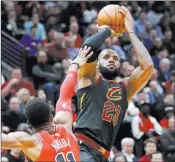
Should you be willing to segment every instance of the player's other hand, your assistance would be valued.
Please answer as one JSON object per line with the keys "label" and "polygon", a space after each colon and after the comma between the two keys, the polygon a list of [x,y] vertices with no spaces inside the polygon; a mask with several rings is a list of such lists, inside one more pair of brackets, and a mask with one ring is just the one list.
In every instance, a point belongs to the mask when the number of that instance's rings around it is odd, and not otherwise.
{"label": "player's other hand", "polygon": [[71,63],[75,63],[79,65],[80,67],[85,64],[86,64],[87,60],[92,56],[93,52],[90,52],[91,47],[90,47],[84,46],[86,47],[81,48],[78,53],[77,57],[72,61],[71,62]]}
{"label": "player's other hand", "polygon": [[124,16],[125,21],[123,22],[125,22],[125,26],[126,30],[128,33],[133,32],[134,32],[134,21],[129,10],[125,7],[123,6],[122,5],[119,9],[119,13],[120,11]]}
{"label": "player's other hand", "polygon": [[122,36],[122,33],[117,33],[108,26],[107,25],[103,25],[99,26],[98,23],[96,26],[98,30],[99,31],[100,31],[105,28],[107,28],[111,30],[111,36],[115,37],[119,37]]}

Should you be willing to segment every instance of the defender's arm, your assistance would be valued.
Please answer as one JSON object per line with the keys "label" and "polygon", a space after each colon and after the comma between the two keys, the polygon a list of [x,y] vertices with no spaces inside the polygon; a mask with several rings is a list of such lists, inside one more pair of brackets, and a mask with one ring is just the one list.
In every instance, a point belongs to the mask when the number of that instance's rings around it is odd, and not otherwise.
{"label": "defender's arm", "polygon": [[74,93],[75,86],[77,82],[77,72],[79,68],[80,67],[86,63],[89,57],[90,58],[92,56],[93,52],[92,51],[89,55],[88,53],[90,50],[90,46],[88,49],[86,45],[84,48],[85,49],[80,49],[79,53],[76,59],[73,61],[72,62],[68,70],[67,76],[66,77],[62,85],[61,86],[60,92],[60,96],[57,102],[56,107],[56,114],[54,118],[54,122],[57,124],[61,124],[65,125],[70,132],[72,131],[72,109],[71,111],[72,103],[72,97]]}
{"label": "defender's arm", "polygon": [[2,148],[5,149],[15,149],[13,148],[24,150],[25,148],[34,147],[37,143],[37,138],[35,136],[31,136],[28,134],[24,132],[14,132],[12,133],[6,134],[2,133],[1,136],[2,134],[2,139],[1,144],[2,142]]}

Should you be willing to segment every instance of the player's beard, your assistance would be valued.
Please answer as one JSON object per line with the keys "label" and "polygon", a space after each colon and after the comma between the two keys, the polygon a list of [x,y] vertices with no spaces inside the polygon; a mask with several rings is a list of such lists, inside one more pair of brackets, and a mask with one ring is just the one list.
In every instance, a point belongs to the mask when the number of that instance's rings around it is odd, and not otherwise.
{"label": "player's beard", "polygon": [[112,71],[105,67],[101,65],[99,65],[99,70],[103,77],[108,80],[113,80],[118,76],[120,76],[120,72],[119,69],[116,69],[112,70]]}

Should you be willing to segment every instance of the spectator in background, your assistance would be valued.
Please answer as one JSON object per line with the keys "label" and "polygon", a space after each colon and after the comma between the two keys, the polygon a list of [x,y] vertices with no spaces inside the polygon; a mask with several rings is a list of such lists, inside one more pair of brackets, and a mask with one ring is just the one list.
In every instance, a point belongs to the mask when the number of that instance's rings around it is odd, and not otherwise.
{"label": "spectator in background", "polygon": [[46,52],[41,50],[38,54],[38,64],[34,66],[32,70],[34,78],[35,85],[37,88],[41,88],[45,91],[48,98],[52,103],[53,105],[55,102],[55,93],[58,92],[58,85],[60,81],[61,77],[52,66],[47,63],[47,56]]}
{"label": "spectator in background", "polygon": [[158,52],[162,51],[164,49],[164,45],[160,37],[156,37],[154,40],[153,44],[154,42],[154,46],[153,47],[150,51],[151,55],[154,56],[158,54]]}
{"label": "spectator in background", "polygon": [[130,65],[124,66],[123,65],[122,73],[124,76],[125,77],[129,77],[131,74],[135,69],[135,67],[129,64]]}
{"label": "spectator in background", "polygon": [[46,49],[48,54],[49,60],[54,62],[54,63],[63,59],[67,57],[67,48],[66,50],[64,43],[65,45],[65,41],[64,34],[62,33],[57,33],[55,39],[55,41],[47,44],[45,46]]}
{"label": "spectator in background", "polygon": [[62,64],[64,75],[67,74],[67,70],[68,70],[70,64],[69,59],[63,59],[62,62]]}
{"label": "spectator in background", "polygon": [[170,72],[170,76],[169,80],[164,83],[163,82],[163,86],[164,86],[166,90],[166,94],[172,94],[173,91],[171,90],[173,85],[174,82],[175,84],[175,70],[173,70]]}
{"label": "spectator in background", "polygon": [[143,39],[144,37],[144,35],[146,31],[145,27],[146,17],[146,13],[142,11],[141,13],[140,11],[139,17],[135,22],[135,26],[134,24],[135,28],[135,31],[137,35],[138,35],[140,39]]}
{"label": "spectator in background", "polygon": [[26,123],[20,123],[18,126],[17,131],[18,131],[22,132],[20,131],[25,132],[31,135],[33,134],[33,132],[30,126]]}
{"label": "spectator in background", "polygon": [[89,37],[97,33],[98,31],[98,30],[95,23],[91,23],[88,27],[85,32],[84,40],[85,40]]}
{"label": "spectator in background", "polygon": [[175,139],[174,141],[175,133],[175,117],[173,116],[171,116],[168,121],[169,123],[169,129],[163,133],[160,139],[161,143],[161,147],[163,152],[164,162],[174,162],[175,158]]}
{"label": "spectator in background", "polygon": [[121,153],[117,153],[114,158],[113,162],[130,162],[126,160],[125,156]]}
{"label": "spectator in background", "polygon": [[67,49],[67,53],[68,57],[72,60],[76,58],[74,57],[76,57],[79,50],[79,48],[75,48],[74,46],[74,42],[70,37],[66,37],[65,40],[65,45]]}
{"label": "spectator in background", "polygon": [[157,144],[155,139],[151,138],[150,138],[148,139],[144,142],[145,147],[144,145],[144,147],[145,155],[140,158],[139,161],[140,162],[151,162],[151,155],[157,151]]}
{"label": "spectator in background", "polygon": [[35,93],[35,89],[34,89],[32,84],[29,82],[24,80],[22,74],[21,70],[20,68],[16,68],[12,71],[11,78],[11,79],[7,81],[3,84],[2,83],[1,90],[2,88],[1,93],[3,97],[9,97],[15,95],[16,95],[16,94],[19,90],[23,88],[27,88],[30,92],[31,95],[34,95]]}
{"label": "spectator in background", "polygon": [[31,99],[30,93],[28,89],[24,88],[22,88],[22,90],[21,88],[17,94],[18,97],[20,102],[19,109],[20,112],[23,113],[25,108],[26,103],[30,100],[28,99]]}
{"label": "spectator in background", "polygon": [[158,73],[157,69],[154,69],[154,70],[151,76],[151,80],[154,81],[152,80],[157,81],[158,81]]}
{"label": "spectator in background", "polygon": [[137,157],[133,154],[134,144],[134,140],[131,138],[126,138],[122,139],[121,143],[122,151],[121,152],[125,157],[128,162],[138,162],[138,161]]}
{"label": "spectator in background", "polygon": [[9,150],[11,151],[7,153],[6,157],[8,158],[9,162],[24,162],[25,160],[24,155],[20,153],[22,152],[18,149],[11,149],[13,150]]}
{"label": "spectator in background", "polygon": [[8,158],[4,156],[1,157],[1,162],[9,162]]}
{"label": "spectator in background", "polygon": [[28,56],[32,56],[36,54],[37,51],[41,44],[41,41],[40,40],[36,40],[36,36],[37,26],[35,25],[31,27],[31,33],[29,34],[25,34],[19,42],[24,45],[25,49],[26,48],[27,51],[28,49]]}
{"label": "spectator in background", "polygon": [[77,22],[72,22],[69,27],[69,32],[65,33],[65,37],[69,36],[71,40],[72,39],[74,42],[74,47],[76,48],[80,48],[82,44],[82,40],[83,41],[81,37],[78,33],[79,29],[79,26]]}
{"label": "spectator in background", "polygon": [[116,45],[113,45],[113,42],[112,37],[108,37],[105,41],[102,47],[102,49],[104,49],[108,48],[113,50],[117,53],[119,54],[121,60],[126,60],[126,54],[125,53],[120,46]]}
{"label": "spectator in background", "polygon": [[161,19],[163,16],[163,14],[162,13],[158,13],[156,12],[154,6],[155,8],[156,3],[154,3],[151,10],[150,9],[146,15],[146,18],[150,21],[153,26],[155,26],[159,24]]}
{"label": "spectator in background", "polygon": [[143,95],[144,98],[140,100],[139,99],[139,103],[140,113],[132,119],[132,121],[131,125],[133,137],[135,138],[136,145],[135,146],[136,150],[136,154],[139,158],[142,154],[142,149],[140,148],[143,148],[143,141],[148,138],[151,137],[156,137],[162,134],[162,129],[160,125],[156,119],[152,116],[150,115],[150,111],[151,105],[145,100],[147,100],[146,95],[145,93],[141,93],[138,95]]}
{"label": "spectator in background", "polygon": [[156,152],[152,154],[151,158],[151,162],[164,162],[163,157],[161,152]]}
{"label": "spectator in background", "polygon": [[88,24],[92,22],[93,19],[97,17],[97,12],[93,7],[93,6],[92,2],[88,2],[87,6],[88,7],[84,10],[83,15],[84,22]]}
{"label": "spectator in background", "polygon": [[[154,46],[154,41],[157,36],[156,30],[154,29],[150,29],[150,30],[147,36],[145,36],[145,38],[143,40],[145,46],[148,50],[149,52]],[[153,54],[151,53],[150,53],[151,55]]]}
{"label": "spectator in background", "polygon": [[173,41],[172,35],[172,31],[170,30],[166,30],[165,33],[164,44],[168,51],[170,55],[173,54],[175,54],[175,45]]}
{"label": "spectator in background", "polygon": [[173,94],[169,94],[165,96],[164,99],[164,105],[165,107],[172,106],[174,107],[175,103],[174,102],[174,98]]}
{"label": "spectator in background", "polygon": [[45,90],[39,89],[38,88],[36,95],[36,97],[41,98],[39,99],[47,100],[47,97],[44,91]]}
{"label": "spectator in background", "polygon": [[19,111],[19,103],[20,105],[18,97],[11,97],[9,101],[9,107],[6,111],[2,112],[2,119],[1,119],[3,124],[5,125],[3,126],[8,126],[10,129],[10,131],[16,131],[16,130],[18,126],[21,122],[26,122],[26,118],[25,118],[24,114]]}
{"label": "spectator in background", "polygon": [[44,25],[39,22],[39,17],[38,13],[34,13],[32,16],[32,21],[29,21],[24,24],[24,28],[27,34],[31,35],[31,33],[32,29],[31,31],[32,26],[37,26],[35,39],[41,41],[42,41],[43,44],[45,40],[46,42],[46,36],[45,29]]}
{"label": "spectator in background", "polygon": [[173,116],[174,112],[174,108],[172,107],[165,107],[164,112],[165,116],[160,122],[160,124],[164,130],[168,129],[169,127],[168,121],[171,116]]}
{"label": "spectator in background", "polygon": [[151,80],[149,84],[150,90],[149,92],[148,92],[150,104],[152,105],[152,109],[150,110],[150,114],[156,118],[158,120],[159,120],[163,117],[162,115],[164,111],[163,95],[164,91],[162,87],[157,80],[152,80],[152,82]]}
{"label": "spectator in background", "polygon": [[159,68],[160,66],[159,75],[159,79],[161,82],[165,82],[169,80],[170,78],[170,60],[168,58],[164,58],[160,60]]}

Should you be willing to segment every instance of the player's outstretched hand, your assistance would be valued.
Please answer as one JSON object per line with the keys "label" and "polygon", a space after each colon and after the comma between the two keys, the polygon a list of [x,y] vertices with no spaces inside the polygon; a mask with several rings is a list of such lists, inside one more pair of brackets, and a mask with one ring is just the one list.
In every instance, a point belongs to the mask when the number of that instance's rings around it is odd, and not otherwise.
{"label": "player's outstretched hand", "polygon": [[119,13],[120,11],[124,16],[125,14],[124,20],[125,18],[125,27],[127,32],[130,33],[134,32],[134,21],[129,10],[125,7],[123,6],[122,5],[119,9]]}
{"label": "player's outstretched hand", "polygon": [[86,64],[87,60],[92,56],[93,52],[89,53],[91,48],[92,47],[89,47],[85,46],[85,47],[80,49],[76,58],[72,61],[71,62],[71,63],[75,63],[79,65],[80,67],[85,64]]}

